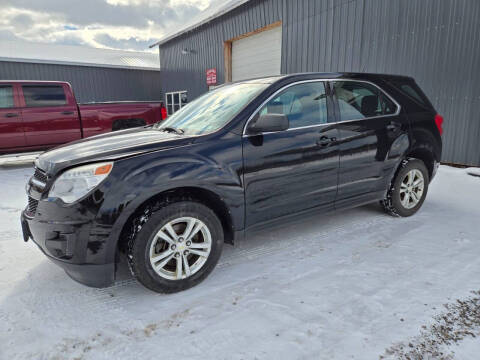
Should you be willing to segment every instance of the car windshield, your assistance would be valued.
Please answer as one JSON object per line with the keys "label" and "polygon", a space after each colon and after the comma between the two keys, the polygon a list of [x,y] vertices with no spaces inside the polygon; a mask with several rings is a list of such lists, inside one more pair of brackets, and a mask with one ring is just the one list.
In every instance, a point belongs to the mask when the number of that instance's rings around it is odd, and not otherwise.
{"label": "car windshield", "polygon": [[231,120],[257,95],[268,86],[268,84],[256,83],[239,83],[235,84],[227,85],[207,93],[193,101],[162,122],[156,124],[155,127],[160,130],[175,132],[179,134],[196,135],[200,135],[213,132],[221,128]]}

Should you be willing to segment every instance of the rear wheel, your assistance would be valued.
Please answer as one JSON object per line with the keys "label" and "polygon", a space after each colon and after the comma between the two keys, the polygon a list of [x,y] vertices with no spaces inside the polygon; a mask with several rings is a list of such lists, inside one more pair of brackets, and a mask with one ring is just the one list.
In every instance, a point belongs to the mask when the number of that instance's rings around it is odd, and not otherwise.
{"label": "rear wheel", "polygon": [[385,199],[381,202],[386,212],[394,216],[398,216],[407,217],[412,215],[418,211],[423,204],[428,190],[429,180],[429,176],[428,171],[424,163],[420,160],[416,159],[406,160],[402,163],[401,167],[393,181]]}
{"label": "rear wheel", "polygon": [[151,215],[129,245],[128,253],[131,270],[138,281],[148,288],[156,292],[169,293],[185,290],[197,284],[207,277],[217,263],[221,253],[224,241],[221,223],[212,210],[202,204],[191,201],[181,201],[166,205]]}

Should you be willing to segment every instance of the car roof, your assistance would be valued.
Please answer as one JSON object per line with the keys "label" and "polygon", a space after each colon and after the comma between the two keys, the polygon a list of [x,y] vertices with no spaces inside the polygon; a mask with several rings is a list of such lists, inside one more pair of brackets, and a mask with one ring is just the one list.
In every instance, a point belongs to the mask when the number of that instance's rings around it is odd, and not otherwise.
{"label": "car roof", "polygon": [[380,79],[405,79],[412,80],[412,78],[407,76],[391,74],[373,73],[349,72],[306,72],[304,73],[297,73],[282,75],[248,79],[239,81],[234,83],[256,83],[273,84],[278,81],[282,81],[289,80],[293,81],[298,80],[323,79],[340,79],[344,78],[355,79],[366,79],[364,80],[373,79],[371,80]]}

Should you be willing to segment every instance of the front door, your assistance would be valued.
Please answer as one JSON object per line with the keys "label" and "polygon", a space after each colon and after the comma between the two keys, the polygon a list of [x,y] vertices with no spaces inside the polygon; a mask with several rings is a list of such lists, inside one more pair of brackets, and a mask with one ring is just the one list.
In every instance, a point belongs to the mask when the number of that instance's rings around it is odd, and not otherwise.
{"label": "front door", "polygon": [[81,138],[81,132],[79,116],[76,104],[72,97],[67,97],[66,85],[60,84],[57,85],[31,84],[21,86],[25,103],[22,113],[24,122],[27,145],[32,146],[49,145],[53,145],[65,143],[76,140]]}
{"label": "front door", "polygon": [[336,127],[328,123],[327,102],[331,103],[323,81],[294,84],[274,95],[256,114],[273,113],[285,114],[289,120],[289,129],[285,131],[248,135],[248,124],[247,133],[243,138],[244,178],[246,209],[246,228],[255,225],[303,211],[315,209],[333,210],[337,186],[337,176],[339,153],[335,139],[338,135]]}
{"label": "front door", "polygon": [[391,98],[375,85],[367,82],[348,80],[340,80],[332,83],[336,106],[339,135],[339,143],[340,157],[338,191],[336,206],[338,208],[364,203],[375,200],[383,196],[389,184],[390,175],[394,169],[402,152],[395,153],[391,152],[393,142],[397,141],[398,148],[404,150],[408,143],[408,119],[403,115],[399,113],[399,107]]}
{"label": "front door", "polygon": [[5,150],[13,150],[22,148],[26,146],[26,144],[22,119],[21,110],[19,106],[17,97],[15,96],[16,90],[12,84],[2,84],[0,87],[0,151]]}

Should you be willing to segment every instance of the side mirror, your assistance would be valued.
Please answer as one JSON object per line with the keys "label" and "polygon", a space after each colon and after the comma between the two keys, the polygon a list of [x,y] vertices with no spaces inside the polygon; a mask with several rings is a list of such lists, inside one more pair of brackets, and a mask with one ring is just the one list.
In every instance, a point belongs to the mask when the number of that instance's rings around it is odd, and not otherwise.
{"label": "side mirror", "polygon": [[282,114],[277,114],[271,113],[273,114],[267,114],[259,115],[253,125],[249,127],[248,131],[250,134],[254,134],[268,132],[276,132],[286,130],[289,128],[289,121],[286,115]]}

